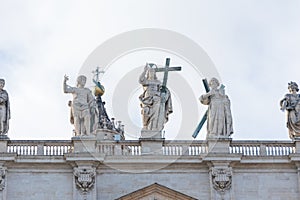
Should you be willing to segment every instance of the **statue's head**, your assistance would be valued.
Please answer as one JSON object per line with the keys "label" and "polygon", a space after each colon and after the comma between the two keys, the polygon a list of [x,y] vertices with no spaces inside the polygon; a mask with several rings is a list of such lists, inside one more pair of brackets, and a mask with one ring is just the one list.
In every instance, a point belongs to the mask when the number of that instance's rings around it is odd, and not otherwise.
{"label": "statue's head", "polygon": [[147,63],[148,70],[147,71],[147,75],[146,75],[148,80],[156,80],[157,78],[155,68],[157,68],[157,65],[153,64],[149,64]]}
{"label": "statue's head", "polygon": [[5,80],[4,79],[0,79],[0,88],[2,89],[5,85]]}
{"label": "statue's head", "polygon": [[297,92],[299,91],[299,90],[298,86],[296,82],[290,81],[292,82],[288,83],[288,88],[290,92],[294,92],[292,91]]}
{"label": "statue's head", "polygon": [[209,82],[209,86],[214,89],[218,87],[219,87],[220,83],[218,80],[219,79],[213,78],[211,78]]}
{"label": "statue's head", "polygon": [[77,87],[84,87],[86,83],[86,79],[87,80],[86,76],[82,75],[80,75],[79,77],[78,75],[77,82]]}

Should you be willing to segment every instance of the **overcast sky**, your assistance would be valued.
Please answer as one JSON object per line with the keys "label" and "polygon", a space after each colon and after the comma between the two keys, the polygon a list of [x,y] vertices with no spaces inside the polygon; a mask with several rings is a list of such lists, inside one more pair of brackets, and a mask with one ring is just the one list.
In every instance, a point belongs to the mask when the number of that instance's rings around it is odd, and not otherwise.
{"label": "overcast sky", "polygon": [[[300,1],[296,0],[283,1],[277,0],[244,0],[211,1],[191,0],[187,1],[181,0],[133,0],[119,1],[115,0],[99,1],[66,1],[54,0],[50,1],[0,0],[0,76],[6,79],[6,89],[10,96],[12,118],[10,122],[9,138],[14,139],[71,139],[73,127],[69,123],[69,110],[67,103],[72,97],[62,92],[62,82],[64,74],[68,74],[70,78],[69,85],[75,85],[76,77],[88,56],[101,44],[114,36],[129,31],[146,28],[151,28],[172,30],[189,38],[202,47],[213,62],[226,88],[226,92],[231,100],[234,123],[234,139],[258,139],[284,140],[288,139],[285,114],[279,110],[279,100],[288,92],[286,84],[290,81],[296,81],[300,85]],[[199,78],[199,85],[193,85],[192,88],[199,87],[199,94],[194,94],[198,98],[204,90]],[[188,130],[186,134],[186,139],[191,139],[192,132]],[[114,91],[113,86],[107,85],[103,82],[107,90]],[[191,119],[198,121],[203,114],[200,110],[198,119]],[[131,112],[139,112],[138,104],[136,109]],[[108,109],[110,116],[114,111]],[[129,133],[129,135],[138,135],[138,133]],[[206,108],[199,103],[199,107]]]}

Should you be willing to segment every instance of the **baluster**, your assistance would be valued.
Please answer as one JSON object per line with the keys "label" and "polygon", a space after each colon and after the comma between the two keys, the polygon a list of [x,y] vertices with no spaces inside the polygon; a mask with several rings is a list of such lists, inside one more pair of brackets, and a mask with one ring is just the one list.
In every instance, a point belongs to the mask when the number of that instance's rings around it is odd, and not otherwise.
{"label": "baluster", "polygon": [[190,155],[194,155],[194,146],[190,146],[192,147],[190,149],[191,153]]}
{"label": "baluster", "polygon": [[28,154],[27,151],[28,147],[29,146],[25,145],[22,147],[24,148],[23,155],[27,155]]}
{"label": "baluster", "polygon": [[164,151],[164,155],[168,155],[168,146],[165,146]]}
{"label": "baluster", "polygon": [[50,155],[50,146],[47,145],[46,148],[46,155]]}
{"label": "baluster", "polygon": [[139,146],[134,146],[136,145],[132,146],[132,147],[134,151],[132,153],[133,156],[138,155],[138,150],[139,152],[138,147]]}
{"label": "baluster", "polygon": [[273,150],[275,149],[273,145],[271,146],[270,147],[270,151],[271,149],[270,154],[271,155],[273,156],[275,151]]}

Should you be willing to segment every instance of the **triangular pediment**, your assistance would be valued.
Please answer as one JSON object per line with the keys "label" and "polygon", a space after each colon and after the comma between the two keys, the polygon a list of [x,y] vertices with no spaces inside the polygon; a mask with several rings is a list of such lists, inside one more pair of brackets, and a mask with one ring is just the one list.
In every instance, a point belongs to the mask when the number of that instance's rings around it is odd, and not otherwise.
{"label": "triangular pediment", "polygon": [[177,200],[198,200],[194,198],[186,195],[182,193],[169,188],[159,184],[158,183],[154,183],[154,184],[148,186],[128,194],[121,197],[115,200],[172,200],[176,199]]}

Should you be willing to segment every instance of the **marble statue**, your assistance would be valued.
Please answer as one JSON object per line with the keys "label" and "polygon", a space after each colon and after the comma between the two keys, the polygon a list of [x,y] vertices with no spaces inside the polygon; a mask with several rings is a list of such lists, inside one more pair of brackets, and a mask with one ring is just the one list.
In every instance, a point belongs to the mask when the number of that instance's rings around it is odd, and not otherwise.
{"label": "marble statue", "polygon": [[4,79],[0,79],[0,135],[6,135],[9,129],[10,112],[10,108],[9,97],[7,91],[3,89],[5,85],[5,81]]}
{"label": "marble statue", "polygon": [[141,112],[143,120],[143,130],[156,131],[160,131],[163,129],[164,125],[168,120],[168,116],[172,111],[171,95],[169,90],[165,87],[164,93],[161,91],[162,87],[162,82],[157,79],[156,72],[157,67],[153,63],[151,67],[148,63],[147,63],[142,73],[139,78],[139,82],[143,87],[144,92],[139,96],[141,102],[141,106],[142,110]]}
{"label": "marble statue", "polygon": [[199,99],[201,103],[205,105],[209,105],[208,109],[207,120],[207,138],[227,138],[233,133],[232,118],[230,106],[230,101],[228,97],[225,93],[224,86],[219,87],[220,85],[218,79],[214,78],[212,78],[209,82],[210,91],[207,93],[203,95],[201,95]]}
{"label": "marble statue", "polygon": [[96,128],[98,119],[96,119],[98,114],[97,113],[96,103],[94,98],[90,89],[86,88],[85,87],[86,82],[87,78],[85,76],[81,75],[77,77],[77,87],[73,87],[69,86],[66,82],[69,80],[68,75],[64,77],[63,87],[64,93],[72,93],[73,95],[73,101],[68,103],[71,108],[71,124],[73,121],[73,123],[75,127],[75,135],[77,136],[90,135]]}
{"label": "marble statue", "polygon": [[288,89],[290,93],[285,95],[283,99],[280,102],[281,110],[283,111],[287,110],[287,125],[289,132],[289,137],[292,139],[300,138],[300,94],[296,94],[299,90],[297,83],[293,82],[289,82],[291,83],[288,83]]}

